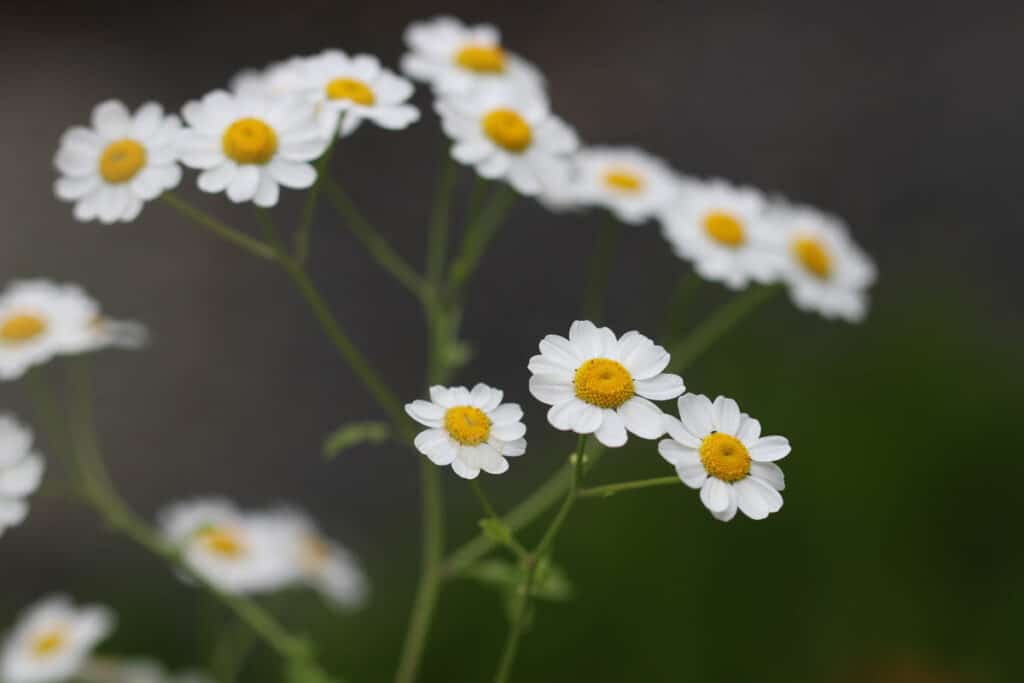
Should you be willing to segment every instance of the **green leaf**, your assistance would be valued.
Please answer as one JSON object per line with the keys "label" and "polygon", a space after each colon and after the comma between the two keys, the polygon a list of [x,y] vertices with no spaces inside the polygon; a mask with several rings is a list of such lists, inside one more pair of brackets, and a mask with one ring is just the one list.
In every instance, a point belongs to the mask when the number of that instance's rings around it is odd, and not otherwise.
{"label": "green leaf", "polygon": [[511,546],[513,538],[511,530],[500,520],[491,518],[479,520],[479,524],[485,536],[497,544],[504,546]]}
{"label": "green leaf", "polygon": [[564,602],[571,599],[573,590],[572,585],[565,570],[548,559],[544,558],[540,560],[536,569],[531,593],[534,598],[556,602]]}
{"label": "green leaf", "polygon": [[326,458],[333,459],[343,452],[357,446],[365,444],[378,445],[390,439],[391,435],[391,427],[385,422],[365,421],[345,425],[336,430],[325,440],[324,453]]}

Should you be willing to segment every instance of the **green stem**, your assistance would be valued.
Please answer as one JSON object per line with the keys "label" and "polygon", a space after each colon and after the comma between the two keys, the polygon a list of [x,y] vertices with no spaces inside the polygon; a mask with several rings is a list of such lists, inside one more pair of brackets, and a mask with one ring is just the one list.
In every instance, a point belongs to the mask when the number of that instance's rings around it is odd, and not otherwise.
{"label": "green stem", "polygon": [[294,260],[301,265],[308,259],[311,230],[318,198],[323,186],[334,150],[337,145],[340,129],[345,112],[342,112],[334,129],[329,143],[322,156],[317,160],[315,167],[317,176],[315,182],[310,188],[303,208],[302,221],[295,235]]}
{"label": "green stem", "polygon": [[664,338],[670,339],[675,338],[682,333],[682,312],[692,296],[699,288],[702,281],[695,273],[690,273],[681,277],[671,297],[665,320]]}
{"label": "green stem", "polygon": [[276,260],[276,252],[273,247],[259,240],[252,238],[237,230],[228,226],[219,220],[197,208],[172,192],[166,192],[160,197],[164,202],[175,209],[181,214],[229,242],[258,257],[269,260]]}
{"label": "green stem", "polygon": [[443,275],[448,241],[450,199],[455,182],[457,168],[454,160],[446,152],[444,164],[439,179],[433,205],[429,234],[426,273],[427,279],[435,291],[439,289]]}
{"label": "green stem", "polygon": [[608,497],[620,492],[660,486],[676,485],[681,483],[680,479],[676,476],[663,477],[639,480],[599,486],[585,489],[579,491],[579,497]]}
{"label": "green stem", "polygon": [[80,475],[77,464],[74,459],[61,409],[47,380],[46,374],[47,370],[43,367],[37,367],[30,370],[27,376],[27,381],[35,415],[48,439],[50,452],[56,457],[62,459],[67,468],[67,473],[71,481],[77,480]]}
{"label": "green stem", "polygon": [[591,258],[588,282],[583,309],[583,318],[596,322],[601,322],[604,316],[608,280],[617,245],[621,236],[621,225],[613,216],[609,216],[609,220],[601,227]]}
{"label": "green stem", "polygon": [[508,185],[501,185],[495,192],[486,207],[481,211],[477,220],[468,227],[461,243],[459,255],[451,265],[449,285],[452,291],[457,292],[462,288],[476,269],[487,248],[496,235],[505,217],[515,202],[516,194]]}
{"label": "green stem", "polygon": [[[477,480],[470,480],[469,484],[480,504],[486,517],[504,526],[500,516],[490,502]],[[508,545],[520,559],[526,559],[529,554],[525,547],[520,543],[510,531],[508,541]]]}

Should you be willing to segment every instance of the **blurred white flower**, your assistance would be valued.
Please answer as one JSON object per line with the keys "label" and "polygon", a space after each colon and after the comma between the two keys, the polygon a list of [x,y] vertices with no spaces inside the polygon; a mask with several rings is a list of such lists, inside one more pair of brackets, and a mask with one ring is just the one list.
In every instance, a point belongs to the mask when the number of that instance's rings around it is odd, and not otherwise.
{"label": "blurred white flower", "polygon": [[202,171],[197,178],[201,191],[212,193],[225,192],[230,200],[237,203],[251,201],[261,207],[271,207],[278,203],[280,186],[296,189],[309,188],[317,178],[311,163],[324,152],[329,139],[319,129],[314,104],[296,94],[275,98],[233,95],[223,91],[213,91],[200,100],[187,103],[181,110],[188,126],[181,136],[179,155],[185,165]]}
{"label": "blurred white flower", "polygon": [[300,85],[298,67],[307,57],[295,56],[273,63],[262,69],[247,69],[240,72],[231,79],[229,88],[233,94],[248,98],[277,98],[297,93]]}
{"label": "blurred white flower", "polygon": [[113,613],[105,607],[93,606],[75,607],[66,596],[53,596],[40,601],[25,612],[6,639],[0,661],[0,679],[6,683],[56,683],[74,677],[93,650],[113,630],[115,619]]}
{"label": "blurred white flower", "polygon": [[107,657],[92,657],[82,665],[78,677],[89,683],[212,683],[212,678],[198,671],[187,671],[173,674],[166,671],[162,665],[154,660],[137,658],[126,659]]}
{"label": "blurred white flower", "polygon": [[108,100],[93,108],[90,127],[74,126],[62,135],[54,163],[61,176],[55,183],[54,192],[59,199],[75,203],[73,214],[78,221],[99,220],[106,224],[132,221],[139,215],[144,203],[175,187],[180,182],[181,168],[176,162],[176,142],[182,125],[176,115],[165,115],[161,106],[153,101],[142,105],[133,115],[120,101]]}
{"label": "blurred white flower", "polygon": [[439,98],[436,103],[444,131],[454,142],[450,153],[460,163],[473,166],[484,178],[505,180],[521,194],[531,196],[541,194],[545,187],[558,182],[563,178],[568,155],[576,150],[578,142],[575,132],[565,123],[550,112],[546,98],[540,92],[504,87],[489,87],[463,96]]}
{"label": "blurred white flower", "polygon": [[571,326],[568,339],[557,335],[547,335],[540,343],[540,354],[531,357],[528,368],[532,374],[529,387],[534,397],[551,407],[547,418],[556,429],[594,435],[606,447],[621,447],[627,442],[627,430],[644,439],[654,439],[664,435],[663,412],[652,402],[677,398],[685,389],[681,376],[663,373],[670,360],[670,354],[647,337],[635,331],[628,332],[619,338],[607,327],[598,328],[590,321],[576,321]]}
{"label": "blurred white flower", "polygon": [[543,77],[538,69],[519,56],[508,52],[502,47],[498,29],[488,24],[468,26],[451,16],[440,16],[429,20],[413,22],[405,31],[405,42],[410,51],[403,58],[401,64],[403,72],[415,79],[428,82],[441,94],[465,94],[481,87],[496,84],[510,85],[519,88],[542,89],[544,85]]}
{"label": "blurred white flower", "polygon": [[37,490],[42,480],[45,468],[45,463],[42,457],[33,451],[33,433],[10,414],[0,414],[0,537],[9,528],[20,524],[28,514],[27,498]]}
{"label": "blurred white flower", "polygon": [[434,386],[430,388],[430,401],[417,400],[405,405],[406,412],[415,420],[428,428],[415,437],[415,447],[438,466],[450,465],[457,474],[466,479],[475,479],[482,470],[490,474],[501,474],[508,470],[509,464],[506,458],[519,456],[526,452],[526,426],[522,423],[523,411],[517,403],[502,403],[503,392],[481,383],[471,388]]}
{"label": "blurred white flower", "polygon": [[773,463],[789,454],[790,446],[786,438],[779,436],[761,436],[761,425],[757,420],[742,412],[734,400],[720,396],[712,403],[705,395],[686,394],[678,400],[679,419],[666,415],[665,424],[669,437],[658,443],[659,453],[675,468],[682,482],[688,487],[700,490],[700,499],[714,517],[722,521],[730,521],[739,510],[752,519],[763,519],[782,508],[783,501],[779,492],[785,488],[782,470]]}

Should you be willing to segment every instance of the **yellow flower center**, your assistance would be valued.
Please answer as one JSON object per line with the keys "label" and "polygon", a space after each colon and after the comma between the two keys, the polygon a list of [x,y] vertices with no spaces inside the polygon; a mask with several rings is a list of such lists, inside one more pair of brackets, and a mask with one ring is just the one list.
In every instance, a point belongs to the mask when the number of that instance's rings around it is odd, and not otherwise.
{"label": "yellow flower center", "polygon": [[703,439],[699,451],[700,458],[705,469],[709,475],[728,482],[734,482],[744,478],[750,473],[751,459],[747,448],[740,440],[733,436],[717,432],[713,432]]}
{"label": "yellow flower center", "polygon": [[595,358],[585,362],[575,371],[574,384],[576,396],[583,401],[604,408],[617,408],[634,396],[635,391],[632,377],[623,365],[616,361],[604,358]]}
{"label": "yellow flower center", "polygon": [[500,73],[505,71],[505,54],[501,47],[495,46],[470,44],[462,48],[455,56],[455,62],[460,66],[470,70],[482,73]]}
{"label": "yellow flower center", "polygon": [[224,153],[235,162],[242,164],[266,164],[274,155],[277,149],[278,142],[276,132],[267,124],[258,118],[246,117],[237,120],[229,126],[223,136],[222,145]]}
{"label": "yellow flower center", "polygon": [[710,238],[725,246],[734,247],[741,245],[747,240],[742,222],[733,215],[725,212],[717,211],[712,211],[705,216],[703,221],[705,231]]}
{"label": "yellow flower center", "polygon": [[210,527],[198,533],[200,541],[206,549],[225,558],[234,559],[245,553],[245,546],[237,532],[231,529],[219,527]]}
{"label": "yellow flower center", "polygon": [[458,406],[446,410],[444,421],[445,429],[453,439],[463,445],[472,446],[484,443],[489,438],[492,421],[483,411],[478,408],[470,406]]}
{"label": "yellow flower center", "polygon": [[15,314],[6,319],[0,327],[0,341],[8,343],[18,343],[28,341],[42,334],[46,328],[46,322],[41,318],[32,314]]}
{"label": "yellow flower center", "polygon": [[328,98],[334,100],[348,100],[358,104],[367,106],[372,105],[375,101],[375,95],[373,91],[367,84],[360,80],[356,79],[342,77],[331,80],[326,87],[326,93]]}
{"label": "yellow flower center", "polygon": [[634,193],[639,191],[643,188],[644,184],[642,177],[626,169],[611,169],[604,174],[604,182],[612,189],[628,193]]}
{"label": "yellow flower center", "polygon": [[532,131],[529,124],[515,111],[508,109],[495,109],[486,114],[482,121],[482,127],[485,134],[498,145],[511,152],[521,153],[532,143]]}
{"label": "yellow flower center", "polygon": [[56,627],[38,634],[32,639],[31,648],[33,654],[37,657],[45,657],[53,655],[63,649],[67,642],[67,637],[64,629],[60,627]]}
{"label": "yellow flower center", "polygon": [[102,177],[109,183],[122,183],[130,180],[144,167],[147,157],[145,147],[135,140],[126,138],[112,142],[104,149],[99,162],[99,170]]}
{"label": "yellow flower center", "polygon": [[802,266],[813,275],[821,279],[827,279],[832,272],[832,258],[823,244],[818,240],[811,238],[797,238],[792,245],[793,251]]}

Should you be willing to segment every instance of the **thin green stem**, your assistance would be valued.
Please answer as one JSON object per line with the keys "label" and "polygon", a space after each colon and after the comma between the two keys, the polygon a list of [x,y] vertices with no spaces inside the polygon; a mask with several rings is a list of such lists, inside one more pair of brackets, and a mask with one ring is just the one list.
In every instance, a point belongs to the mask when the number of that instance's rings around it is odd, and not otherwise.
{"label": "thin green stem", "polygon": [[74,459],[61,408],[48,381],[46,367],[37,367],[30,370],[27,376],[28,387],[35,414],[43,432],[48,438],[50,452],[63,461],[66,466],[69,481],[74,482],[79,476],[77,464]]}
{"label": "thin green stem", "polygon": [[252,238],[237,230],[199,209],[172,192],[166,192],[160,197],[164,202],[186,217],[225,240],[260,258],[271,260],[276,259],[276,253],[273,247],[257,239]]}
{"label": "thin green stem", "polygon": [[456,163],[447,152],[439,178],[432,209],[427,251],[426,276],[428,281],[435,291],[439,289],[443,275],[447,250],[449,229],[450,198],[456,181]]}
{"label": "thin green stem", "polygon": [[302,266],[307,260],[309,253],[310,236],[318,199],[324,183],[334,151],[337,145],[341,125],[344,118],[344,112],[342,112],[334,129],[327,147],[315,165],[316,179],[310,188],[303,209],[302,220],[294,238],[294,260]]}
{"label": "thin green stem", "polygon": [[608,497],[621,492],[661,486],[677,485],[681,483],[680,479],[675,476],[655,478],[604,485],[583,489],[578,493],[579,497]]}
{"label": "thin green stem", "polygon": [[255,207],[255,213],[257,220],[264,234],[264,240],[277,252],[279,259],[281,255],[286,253],[284,241],[282,239],[279,231],[268,209],[261,207]]}
{"label": "thin green stem", "polygon": [[702,281],[696,274],[692,272],[681,277],[670,298],[669,306],[665,318],[665,327],[663,331],[664,337],[670,339],[678,337],[682,331],[683,312],[692,297],[698,290]]}
{"label": "thin green stem", "polygon": [[487,248],[496,235],[504,219],[516,200],[516,193],[508,186],[503,184],[495,192],[474,223],[468,226],[460,247],[459,254],[450,267],[449,284],[452,291],[457,292],[462,288],[479,265],[481,259]]}
{"label": "thin green stem", "polygon": [[478,220],[486,194],[491,184],[491,182],[481,176],[474,174],[473,186],[467,206],[465,220],[464,224],[467,228],[472,225]]}
{"label": "thin green stem", "polygon": [[621,235],[621,225],[612,215],[600,230],[591,256],[588,282],[583,309],[584,318],[596,322],[602,321],[605,311],[607,286],[612,263]]}
{"label": "thin green stem", "polygon": [[[482,487],[477,480],[469,480],[470,487],[476,497],[482,508],[486,517],[504,526],[500,516],[492,505],[484,492]],[[529,554],[525,547],[520,543],[510,531],[507,544],[520,559],[526,559]]]}

